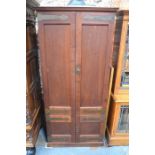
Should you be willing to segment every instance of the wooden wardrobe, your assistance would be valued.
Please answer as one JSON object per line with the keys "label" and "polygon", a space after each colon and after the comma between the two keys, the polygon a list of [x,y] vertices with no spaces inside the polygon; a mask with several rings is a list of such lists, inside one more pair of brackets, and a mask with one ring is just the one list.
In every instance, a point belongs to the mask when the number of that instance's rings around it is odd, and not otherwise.
{"label": "wooden wardrobe", "polygon": [[40,7],[36,9],[38,13],[39,37],[40,55],[41,75],[43,86],[43,92],[45,111],[48,146],[92,146],[103,145],[103,140],[105,133],[108,104],[107,103],[109,87],[110,71],[112,59],[113,42],[114,36],[116,8],[70,7]]}

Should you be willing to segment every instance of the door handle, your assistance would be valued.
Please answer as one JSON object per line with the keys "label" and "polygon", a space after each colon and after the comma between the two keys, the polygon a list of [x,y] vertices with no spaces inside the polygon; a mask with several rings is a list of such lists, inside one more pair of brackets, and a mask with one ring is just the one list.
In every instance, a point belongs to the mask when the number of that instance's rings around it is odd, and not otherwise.
{"label": "door handle", "polygon": [[81,70],[80,67],[80,65],[77,65],[76,67],[76,71],[75,71],[77,75],[79,75]]}

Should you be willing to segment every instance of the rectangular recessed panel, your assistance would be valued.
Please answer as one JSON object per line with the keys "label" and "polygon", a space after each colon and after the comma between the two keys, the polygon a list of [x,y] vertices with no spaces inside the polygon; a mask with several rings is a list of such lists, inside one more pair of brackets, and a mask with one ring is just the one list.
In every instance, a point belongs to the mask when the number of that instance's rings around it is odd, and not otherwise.
{"label": "rectangular recessed panel", "polygon": [[104,84],[105,72],[104,74],[105,68],[106,54],[107,36],[108,26],[106,25],[83,25],[82,28],[82,48],[81,55],[82,53],[81,60],[81,106],[97,106],[102,104],[103,102],[103,94]]}
{"label": "rectangular recessed panel", "polygon": [[49,135],[54,134],[52,135],[57,134],[71,134],[72,128],[71,127],[71,123],[68,123],[64,122],[66,123],[60,122],[51,122],[53,123],[49,122],[48,122],[46,126],[47,126],[48,134]]}
{"label": "rectangular recessed panel", "polygon": [[102,140],[102,137],[99,135],[80,135],[80,142],[98,142]]}
{"label": "rectangular recessed panel", "polygon": [[71,135],[50,135],[52,136],[48,136],[48,141],[53,142],[71,142]]}
{"label": "rectangular recessed panel", "polygon": [[104,108],[102,107],[80,107],[80,122],[103,122],[104,120]]}
{"label": "rectangular recessed panel", "polygon": [[109,21],[113,21],[115,17],[113,16],[115,15],[92,15],[94,16],[90,15],[86,15],[83,17],[85,21],[90,21],[88,20],[92,21],[90,20],[97,21],[107,21],[105,22]]}
{"label": "rectangular recessed panel", "polygon": [[51,20],[60,21],[64,21],[68,20],[68,16],[66,15],[61,14],[59,15],[48,15],[39,13],[38,16],[38,21],[47,20]]}
{"label": "rectangular recessed panel", "polygon": [[102,107],[80,107],[80,115],[91,115],[95,114],[100,115],[104,113],[105,109]]}
{"label": "rectangular recessed panel", "polygon": [[100,123],[96,122],[81,122],[80,125],[80,135],[85,134],[99,134],[100,130]]}
{"label": "rectangular recessed panel", "polygon": [[93,116],[89,115],[80,115],[80,122],[103,122],[104,120],[104,116],[102,115],[91,115]]}
{"label": "rectangular recessed panel", "polygon": [[45,111],[47,115],[50,114],[60,115],[61,114],[66,115],[70,115],[71,113],[71,107],[59,106],[55,107],[57,106],[49,106]]}
{"label": "rectangular recessed panel", "polygon": [[70,105],[70,100],[71,88],[70,90],[71,82],[71,73],[72,73],[70,64],[72,52],[71,49],[71,27],[69,24],[67,25],[48,24],[44,26],[45,39],[44,44],[45,42],[46,60],[46,68],[48,84],[49,100],[49,105]]}
{"label": "rectangular recessed panel", "polygon": [[71,122],[71,107],[62,107],[62,106],[60,107],[56,106],[58,107],[54,106],[50,106],[45,112],[46,112],[46,121],[55,122]]}
{"label": "rectangular recessed panel", "polygon": [[50,116],[46,116],[46,121],[55,122],[71,122],[71,116],[55,115],[48,115]]}

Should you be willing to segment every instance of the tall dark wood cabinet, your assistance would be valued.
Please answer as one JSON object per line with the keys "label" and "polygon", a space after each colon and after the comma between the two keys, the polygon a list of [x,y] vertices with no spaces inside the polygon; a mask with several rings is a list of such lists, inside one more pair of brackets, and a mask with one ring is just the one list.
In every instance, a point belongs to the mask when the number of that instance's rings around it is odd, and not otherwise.
{"label": "tall dark wood cabinet", "polygon": [[37,4],[34,0],[27,0],[26,3],[26,147],[34,147],[35,145],[38,134],[40,128],[41,122],[40,118],[41,118],[40,114],[41,100],[41,92],[40,85],[39,72],[38,59],[38,55],[37,38],[35,28],[35,16],[33,7],[34,7],[38,6],[38,2]]}
{"label": "tall dark wood cabinet", "polygon": [[85,7],[81,8],[75,7],[41,7],[37,9],[38,15],[39,37],[41,72],[43,87],[43,93],[45,109],[48,146],[67,146],[71,145],[76,146],[93,146],[102,145],[106,127],[106,114],[108,106],[107,102],[109,86],[110,70],[112,60],[113,38],[115,23],[115,15],[117,9],[111,8],[92,8]]}

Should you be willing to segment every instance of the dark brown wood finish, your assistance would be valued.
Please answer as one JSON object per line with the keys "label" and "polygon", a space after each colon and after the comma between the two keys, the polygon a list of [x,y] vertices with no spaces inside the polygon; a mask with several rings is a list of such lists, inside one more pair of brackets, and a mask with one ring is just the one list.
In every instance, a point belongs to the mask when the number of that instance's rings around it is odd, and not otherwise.
{"label": "dark brown wood finish", "polygon": [[81,13],[77,13],[76,20],[76,69],[81,71],[76,76],[76,109],[77,113],[76,126],[76,140],[79,142],[102,142],[105,130],[105,120],[106,118],[105,111],[107,104],[108,90],[108,86],[110,73],[110,69],[112,50],[113,38],[114,20],[115,14],[109,13]]}
{"label": "dark brown wood finish", "polygon": [[73,12],[113,12],[115,13],[118,9],[118,8],[100,7],[96,8],[98,7],[36,7],[35,9],[39,12],[58,12],[56,11],[63,12],[67,12],[65,11],[70,12],[70,11]]}
{"label": "dark brown wood finish", "polygon": [[46,113],[46,121],[48,141],[50,146],[69,146],[67,145],[78,146],[89,146],[102,145],[105,131],[107,102],[111,60],[112,55],[113,37],[115,22],[115,13],[116,9],[99,8],[58,8],[52,7],[50,8],[38,8],[39,34],[39,40],[41,59],[41,65],[43,86],[44,98]]}
{"label": "dark brown wood finish", "polygon": [[39,14],[38,18],[39,22],[39,32],[41,55],[42,77],[43,81],[43,85],[44,99],[46,111],[47,131],[48,141],[55,141],[71,143],[71,142],[75,142],[75,75],[74,71],[75,65],[75,14],[67,13],[54,12],[52,13]]}

